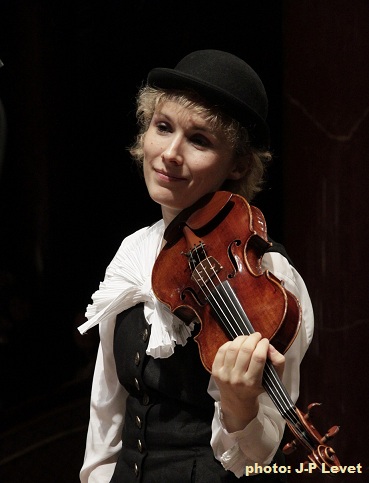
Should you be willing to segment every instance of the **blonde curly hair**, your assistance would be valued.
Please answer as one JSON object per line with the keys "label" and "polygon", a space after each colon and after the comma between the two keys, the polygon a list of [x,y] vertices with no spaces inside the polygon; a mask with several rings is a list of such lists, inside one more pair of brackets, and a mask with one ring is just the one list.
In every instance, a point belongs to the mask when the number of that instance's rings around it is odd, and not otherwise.
{"label": "blonde curly hair", "polygon": [[239,180],[226,180],[221,189],[241,195],[250,202],[262,188],[266,168],[272,157],[270,151],[266,150],[261,151],[253,146],[247,129],[238,122],[225,114],[215,106],[210,105],[202,98],[196,92],[160,89],[145,85],[138,93],[136,115],[139,128],[139,132],[133,145],[129,148],[129,152],[140,168],[142,168],[144,158],[143,145],[144,136],[148,129],[157,106],[169,101],[175,102],[184,107],[193,109],[195,113],[202,116],[214,130],[222,130],[233,149],[235,158],[243,175]]}

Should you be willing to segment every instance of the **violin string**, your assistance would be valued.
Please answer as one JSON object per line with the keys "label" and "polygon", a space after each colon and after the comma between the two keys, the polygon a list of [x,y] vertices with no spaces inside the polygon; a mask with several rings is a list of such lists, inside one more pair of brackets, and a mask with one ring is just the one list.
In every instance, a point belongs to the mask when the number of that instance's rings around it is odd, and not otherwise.
{"label": "violin string", "polygon": [[[285,391],[275,370],[271,363],[267,360],[263,377],[265,385],[272,400],[282,415],[292,423],[296,424],[299,421],[294,412],[294,404]],[[245,330],[238,331],[234,329],[235,335],[249,335],[255,331],[249,329],[246,323],[244,325]],[[228,315],[227,320],[229,326],[233,327]],[[225,292],[228,296],[230,302],[234,305],[232,300],[227,292]],[[242,316],[237,312],[237,316],[242,320]],[[234,317],[229,310],[229,314],[234,320]],[[225,304],[225,308],[227,309],[227,304]],[[217,289],[218,294],[221,292]],[[224,309],[222,311],[224,314]]]}
{"label": "violin string", "polygon": [[[229,313],[233,319],[237,326],[237,330],[231,322],[219,304],[215,297],[212,297],[211,291],[207,286],[205,280],[199,272],[198,272],[204,287],[207,287],[208,293],[199,285],[200,288],[204,294],[208,299],[212,298],[220,310],[223,315],[220,319],[226,327],[229,334],[234,338],[238,335],[250,335],[254,330],[245,313],[243,312],[247,320],[248,324],[243,321],[238,309],[229,295],[226,290],[224,291],[236,312],[236,314],[243,325],[243,330],[229,309]],[[280,392],[284,389],[272,365],[271,367],[267,367],[266,375],[265,375],[267,382],[269,381],[271,385],[270,388],[273,394],[273,387],[275,392],[274,396],[276,396],[277,392]],[[284,390],[285,404],[286,408],[280,407],[282,414],[288,411],[290,407],[295,405]],[[202,268],[211,282],[215,291],[219,295],[220,301],[222,298],[220,291],[212,280],[211,274],[207,273],[206,267],[199,260]],[[213,274],[218,280],[221,286],[221,281],[213,268]],[[223,301],[223,307],[228,308],[227,304]],[[276,405],[278,406],[280,400],[276,399]],[[212,308],[216,310],[216,306]]]}
{"label": "violin string", "polygon": [[[230,336],[234,338],[238,335],[250,335],[254,330],[244,311],[243,312],[250,325],[250,327],[243,321],[242,317],[230,296],[226,290],[223,290],[231,303],[244,327],[246,334],[242,329],[227,305],[222,298],[222,294],[214,282],[211,275],[215,276],[221,287],[222,283],[212,264],[210,264],[210,268],[214,273],[208,273],[206,268],[203,264],[199,255],[197,247],[194,248],[198,258],[197,265],[192,250],[190,253],[194,267],[202,282],[203,286],[197,281],[198,286],[208,300],[210,304],[217,314],[219,319],[224,325]],[[288,393],[284,387],[274,368],[268,360],[265,366],[264,377],[266,385],[269,390],[268,392],[274,403],[283,417],[293,425],[298,433],[300,433],[300,437],[306,439],[304,431],[300,429],[301,425],[299,418],[297,415],[295,406]],[[199,264],[207,276],[207,280],[211,282],[213,289],[218,295],[229,314],[236,324],[239,332],[235,328],[214,296],[206,281],[197,269]],[[202,250],[206,254],[203,243],[201,243]],[[305,442],[310,446],[309,440]],[[202,287],[206,287],[207,291]]]}
{"label": "violin string", "polygon": [[[282,399],[277,397],[278,393],[276,386],[276,384],[280,386],[280,380],[275,372],[274,374],[275,369],[268,360],[266,366],[266,372],[265,374],[267,384],[269,381],[268,391],[275,405],[283,417],[293,425],[297,434],[299,434],[301,439],[305,439],[308,446],[312,449],[310,442],[306,439],[305,434],[301,428],[301,424],[295,410],[295,407],[291,401],[292,406],[288,405],[289,400],[287,397],[287,402]],[[220,307],[218,302],[214,298],[214,300],[224,315],[224,310]],[[279,391],[282,395],[282,396],[286,396],[287,393]],[[205,295],[209,299],[205,291],[200,287]],[[214,309],[217,313],[216,307],[212,304],[211,304]],[[246,335],[243,333],[237,334],[236,330],[236,335]],[[221,318],[218,311],[218,317],[221,321]],[[284,408],[283,402],[286,406]],[[232,327],[232,324],[229,325]]]}

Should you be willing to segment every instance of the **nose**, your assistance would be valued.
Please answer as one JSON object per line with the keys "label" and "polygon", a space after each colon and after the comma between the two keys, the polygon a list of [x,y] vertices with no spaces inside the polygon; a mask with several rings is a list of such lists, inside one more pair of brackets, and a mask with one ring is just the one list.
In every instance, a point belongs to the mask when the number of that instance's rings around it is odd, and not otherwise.
{"label": "nose", "polygon": [[177,137],[172,138],[163,151],[161,156],[164,162],[168,162],[177,164],[179,165],[183,163],[182,147],[182,140],[180,136],[175,136]]}

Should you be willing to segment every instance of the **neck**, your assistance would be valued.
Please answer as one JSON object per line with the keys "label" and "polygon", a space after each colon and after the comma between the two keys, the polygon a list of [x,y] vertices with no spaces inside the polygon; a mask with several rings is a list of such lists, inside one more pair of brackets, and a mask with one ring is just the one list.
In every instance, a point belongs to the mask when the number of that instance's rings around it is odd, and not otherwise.
{"label": "neck", "polygon": [[161,211],[162,211],[162,215],[164,222],[165,227],[167,227],[172,221],[180,212],[180,210],[170,209],[166,207],[162,206]]}

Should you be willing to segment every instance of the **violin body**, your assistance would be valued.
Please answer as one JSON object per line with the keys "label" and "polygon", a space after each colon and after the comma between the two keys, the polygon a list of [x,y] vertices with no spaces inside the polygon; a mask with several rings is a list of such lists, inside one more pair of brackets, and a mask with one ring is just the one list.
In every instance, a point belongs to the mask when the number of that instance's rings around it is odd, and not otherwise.
{"label": "violin body", "polygon": [[[224,343],[241,335],[248,335],[257,331],[270,340],[279,352],[285,353],[293,342],[301,325],[301,307],[296,297],[283,287],[283,283],[268,271],[262,269],[262,257],[271,245],[268,239],[265,219],[258,208],[249,205],[242,196],[223,191],[219,191],[205,196],[194,205],[180,213],[167,228],[164,235],[166,242],[154,265],[152,275],[152,287],[157,298],[187,324],[197,318],[202,327],[195,337],[203,365],[210,372],[217,351]],[[333,449],[325,443],[337,434],[339,427],[334,425],[322,436],[311,422],[309,410],[319,404],[310,404],[306,414],[297,408],[279,378],[271,362],[267,360],[264,369],[262,385],[285,420],[294,437],[293,441],[283,447],[286,455],[300,446],[307,452],[307,458],[317,468],[339,466],[339,461]]]}
{"label": "violin body", "polygon": [[[265,220],[260,210],[251,206],[240,196],[225,192],[216,192],[212,198],[216,213],[206,211],[209,205],[195,210],[185,223],[181,219],[175,220],[170,227],[167,242],[159,255],[152,274],[152,282],[157,298],[167,305],[176,315],[185,320],[191,320],[196,316],[202,323],[202,327],[195,339],[200,347],[200,354],[204,367],[210,372],[215,355],[219,347],[230,338],[215,319],[213,309],[207,302],[203,287],[193,278],[193,268],[189,259],[189,251],[201,245],[217,267],[218,283],[227,280],[231,281],[232,286],[254,329],[270,340],[277,350],[283,353],[289,348],[299,330],[301,319],[301,309],[298,301],[291,293],[286,291],[281,283],[273,274],[262,270],[261,263],[262,254],[272,245],[268,241]],[[196,257],[203,261],[206,257],[198,247]],[[214,282],[214,278],[205,282],[211,286]],[[175,236],[180,229],[184,236]]]}

